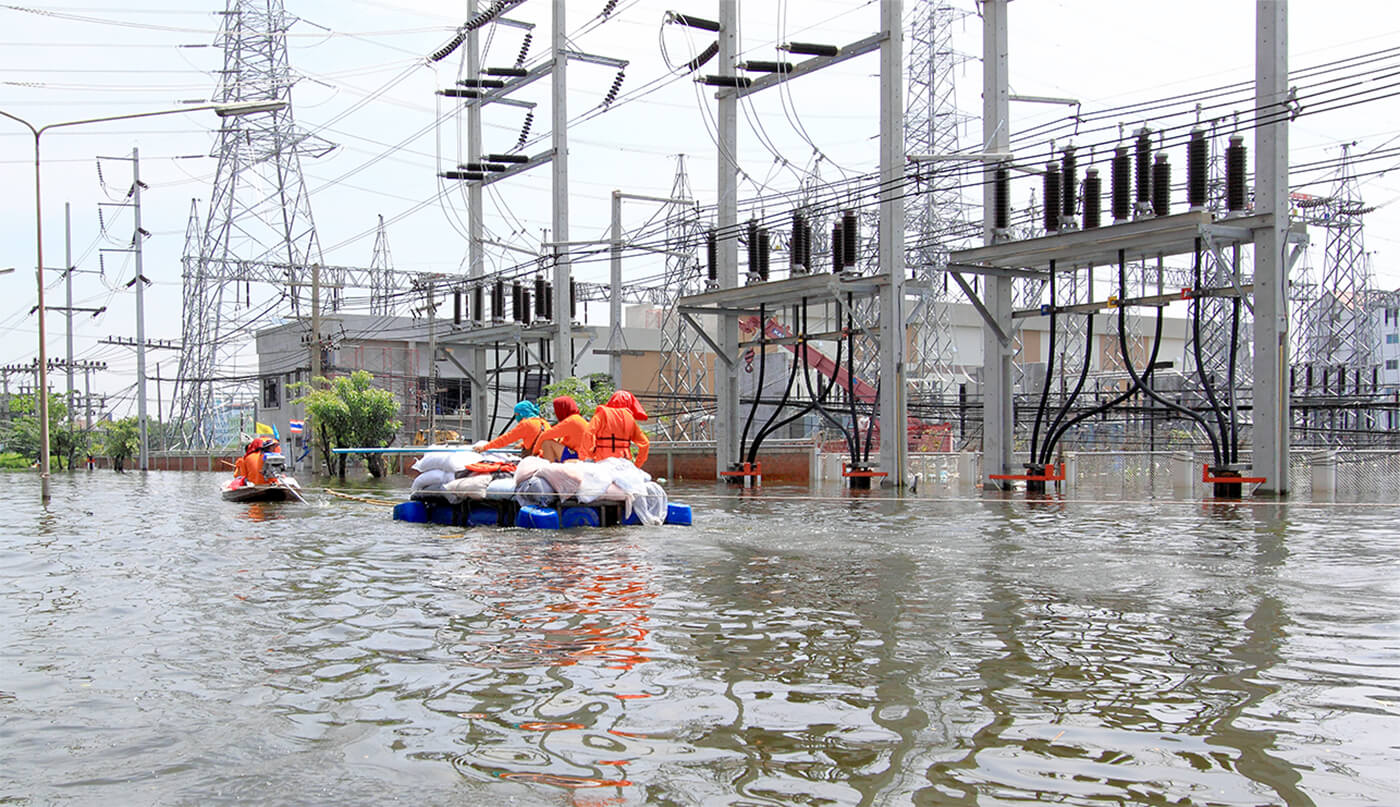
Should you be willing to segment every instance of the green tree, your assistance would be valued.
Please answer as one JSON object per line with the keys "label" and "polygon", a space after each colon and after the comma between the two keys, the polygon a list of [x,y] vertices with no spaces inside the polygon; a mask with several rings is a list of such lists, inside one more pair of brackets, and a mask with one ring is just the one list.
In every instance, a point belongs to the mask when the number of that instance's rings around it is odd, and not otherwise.
{"label": "green tree", "polygon": [[129,417],[118,421],[109,421],[103,425],[101,452],[111,459],[114,470],[124,472],[125,462],[139,453],[139,426],[137,417]]}
{"label": "green tree", "polygon": [[537,402],[541,412],[552,418],[552,401],[555,397],[564,396],[572,397],[578,405],[582,416],[586,419],[590,419],[597,407],[605,403],[616,390],[608,373],[595,373],[584,377],[572,376],[546,386]]}
{"label": "green tree", "polygon": [[[39,419],[37,415],[37,397],[33,394],[16,394],[9,398],[10,423],[2,438],[5,448],[26,458],[32,463],[37,463],[39,459],[40,436]],[[64,395],[51,393],[49,399],[49,444],[52,467],[60,470],[63,466],[63,458],[68,455],[69,438],[66,421],[68,411]]]}
{"label": "green tree", "polygon": [[[345,479],[347,455],[330,453],[336,448],[378,448],[390,445],[402,424],[396,416],[399,411],[399,402],[392,392],[371,386],[373,375],[361,369],[347,376],[340,376],[332,380],[321,377],[314,379],[311,391],[293,402],[304,407],[311,427],[316,435],[327,467],[334,468],[341,479]],[[372,454],[365,457],[370,476],[379,477],[383,475],[386,467],[382,455]]]}

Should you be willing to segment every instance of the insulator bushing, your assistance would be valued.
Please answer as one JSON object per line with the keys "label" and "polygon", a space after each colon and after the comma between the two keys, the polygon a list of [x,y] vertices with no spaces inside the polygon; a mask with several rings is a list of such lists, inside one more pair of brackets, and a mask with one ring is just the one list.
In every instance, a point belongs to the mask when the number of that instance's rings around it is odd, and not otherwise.
{"label": "insulator bushing", "polygon": [[1138,206],[1145,209],[1151,202],[1151,164],[1152,157],[1151,138],[1148,130],[1144,129],[1137,137],[1135,147],[1135,174],[1136,186],[1135,201]]}
{"label": "insulator bushing", "polygon": [[1084,182],[1083,207],[1083,230],[1100,227],[1101,201],[1101,184],[1097,169],[1091,168],[1086,171]]}
{"label": "insulator bushing", "polygon": [[858,243],[859,235],[857,218],[855,212],[847,210],[842,216],[843,242],[843,268],[853,268],[857,267]]}
{"label": "insulator bushing", "polygon": [[1127,147],[1121,146],[1116,149],[1111,165],[1111,213],[1115,223],[1124,222],[1130,218],[1131,211],[1130,190],[1130,181],[1131,163]]}
{"label": "insulator bushing", "polygon": [[505,286],[503,281],[498,280],[493,284],[492,301],[492,319],[496,321],[504,321],[505,317]]}
{"label": "insulator bushing", "polygon": [[574,321],[577,317],[577,290],[575,280],[571,277],[569,283],[569,299],[570,301],[569,310],[570,322]]}
{"label": "insulator bushing", "polygon": [[791,231],[789,245],[789,259],[790,267],[794,269],[802,266],[801,258],[802,218],[799,214],[794,214],[791,223]]}
{"label": "insulator bushing", "polygon": [[520,282],[516,281],[512,283],[511,291],[512,297],[512,317],[514,321],[518,322],[522,321],[523,313],[523,295],[524,289]]}
{"label": "insulator bushing", "polygon": [[1170,214],[1171,192],[1171,170],[1166,153],[1158,152],[1155,157],[1153,168],[1153,213],[1157,216],[1166,216]]}
{"label": "insulator bushing", "polygon": [[838,221],[833,226],[831,241],[832,259],[832,272],[839,273],[844,267],[844,230],[842,224]]}
{"label": "insulator bushing", "polygon": [[543,276],[536,276],[533,283],[534,289],[534,315],[536,319],[544,319],[546,316],[545,307],[545,281]]}
{"label": "insulator bushing", "polygon": [[1059,229],[1060,215],[1061,185],[1061,175],[1057,164],[1052,161],[1046,164],[1043,176],[1043,221],[1044,229],[1048,232],[1054,232]]}
{"label": "insulator bushing", "polygon": [[1191,131],[1188,147],[1188,175],[1187,179],[1188,207],[1193,210],[1205,209],[1207,202],[1207,187],[1209,147],[1205,131],[1199,127]]}
{"label": "insulator bushing", "polygon": [[994,229],[1000,231],[1009,230],[1010,202],[1009,169],[1005,167],[996,167],[994,174],[994,186],[993,190],[994,206]]}
{"label": "insulator bushing", "polygon": [[472,299],[471,303],[473,319],[476,323],[480,323],[484,321],[486,312],[483,311],[484,293],[484,288],[479,284],[472,287]]}
{"label": "insulator bushing", "polygon": [[770,267],[770,238],[768,229],[758,229],[758,274],[761,280],[766,281],[769,279]]}
{"label": "insulator bushing", "polygon": [[708,280],[712,282],[717,282],[717,275],[718,267],[717,240],[715,231],[712,229],[707,232],[706,239],[707,271]]}
{"label": "insulator bushing", "polygon": [[803,229],[802,263],[811,271],[813,267],[811,253],[812,241],[812,229],[810,223],[804,219]]}
{"label": "insulator bushing", "polygon": [[531,293],[529,289],[525,288],[522,292],[523,298],[523,303],[521,313],[521,323],[528,326],[532,321],[531,311],[532,307]]}
{"label": "insulator bushing", "polygon": [[545,287],[545,293],[544,318],[549,319],[557,319],[554,315],[554,288],[552,282],[546,282]]}
{"label": "insulator bushing", "polygon": [[1063,220],[1071,223],[1076,213],[1078,184],[1077,165],[1074,146],[1068,146],[1063,149],[1061,164],[1061,200],[1060,213]]}
{"label": "insulator bushing", "polygon": [[1226,209],[1231,212],[1246,210],[1246,167],[1247,151],[1241,135],[1231,135],[1226,151]]}
{"label": "insulator bushing", "polygon": [[751,219],[748,223],[747,228],[747,242],[748,250],[747,259],[748,273],[751,275],[757,275],[759,270],[759,252],[758,248],[759,234],[759,229],[756,220]]}
{"label": "insulator bushing", "polygon": [[453,321],[454,325],[460,325],[462,321],[462,294],[460,290],[453,291]]}

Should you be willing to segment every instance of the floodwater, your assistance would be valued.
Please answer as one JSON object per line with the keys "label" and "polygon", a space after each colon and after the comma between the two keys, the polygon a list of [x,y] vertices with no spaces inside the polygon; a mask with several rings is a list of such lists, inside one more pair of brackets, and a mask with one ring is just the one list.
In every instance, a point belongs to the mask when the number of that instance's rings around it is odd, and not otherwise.
{"label": "floodwater", "polygon": [[1400,509],[1393,505],[1234,503],[1006,497],[929,500],[770,487],[761,498],[707,486],[676,487],[672,498],[694,505],[696,526],[553,533],[392,523],[386,507],[314,493],[309,504],[237,505],[217,500],[218,474],[58,474],[51,508],[41,512],[33,474],[0,475],[6,514],[0,556],[0,804],[49,805],[640,805],[1055,804],[1335,805],[1400,803]]}

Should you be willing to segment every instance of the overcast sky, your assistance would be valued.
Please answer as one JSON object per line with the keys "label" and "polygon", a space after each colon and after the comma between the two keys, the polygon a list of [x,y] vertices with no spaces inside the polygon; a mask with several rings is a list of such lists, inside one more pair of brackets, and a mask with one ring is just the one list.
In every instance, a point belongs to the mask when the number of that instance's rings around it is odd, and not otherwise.
{"label": "overcast sky", "polygon": [[[465,18],[465,3],[421,0],[287,0],[287,12],[300,18],[289,39],[297,123],[336,147],[328,155],[302,164],[326,263],[369,266],[378,214],[386,218],[393,265],[398,269],[455,272],[465,269],[465,192],[435,176],[465,158],[461,107],[433,93],[457,79],[464,49],[435,65],[425,61]],[[146,274],[154,283],[147,296],[147,337],[180,339],[181,258],[192,198],[205,216],[216,160],[209,158],[216,118],[207,112],[83,127],[43,136],[46,261],[63,265],[63,203],[72,203],[75,306],[109,308],[105,315],[77,317],[76,357],[109,363],[96,388],[114,394],[133,385],[136,361],[130,348],[99,344],[104,337],[133,337],[135,332],[130,253],[107,252],[99,274],[99,250],[126,247],[132,234],[129,208],[104,207],[99,231],[99,203],[122,202],[130,183],[130,161],[97,160],[141,151]],[[712,205],[716,169],[712,94],[666,65],[687,61],[714,38],[708,33],[661,23],[668,8],[715,18],[711,0],[621,0],[604,22],[604,0],[570,0],[568,27],[577,50],[628,60],[620,102],[603,115],[592,114],[616,76],[610,68],[580,63],[570,68],[570,118],[589,118],[570,129],[572,239],[600,238],[607,231],[611,190],[667,196],[681,154],[700,202]],[[223,55],[213,46],[222,5],[184,0],[83,0],[82,5],[0,5],[0,108],[37,124],[166,108],[211,95]],[[1016,0],[1009,9],[1012,92],[1078,98],[1083,113],[1250,80],[1253,76],[1254,0]],[[870,171],[876,167],[878,62],[872,54],[752,97],[740,122],[745,198]],[[28,361],[36,355],[31,137],[20,125],[0,118],[1,266],[17,270],[0,278],[0,365]],[[1290,62],[1294,70],[1400,45],[1400,19],[1391,0],[1292,0]],[[879,4],[852,0],[740,0],[741,46],[745,58],[776,59],[775,42],[792,40],[844,44],[877,32]],[[1303,117],[1292,125],[1292,159],[1296,165],[1334,158],[1353,140],[1355,154],[1392,149],[1400,142],[1400,102],[1393,98]],[[1378,287],[1400,287],[1399,173],[1400,157],[1360,164],[1362,196],[1378,208],[1366,218],[1366,243]],[[549,168],[491,186],[485,221],[491,237],[534,251],[549,225]],[[954,0],[968,13],[956,26],[958,104],[968,117],[961,144],[973,149],[980,134],[980,23],[971,0]],[[486,111],[485,150],[508,151],[519,137],[524,111],[498,105]],[[529,0],[510,16],[538,24],[526,64],[547,55],[550,2]],[[1015,104],[1012,133],[1065,118],[1066,107]],[[512,65],[521,47],[521,30],[501,27],[489,44],[487,64]],[[517,97],[539,102],[530,137],[548,137],[549,81],[540,81]],[[627,203],[624,222],[639,228],[657,212],[649,203]],[[49,354],[64,355],[64,319],[49,317]],[[147,360],[167,377],[176,371],[176,354],[157,350]],[[62,282],[56,272],[48,277],[48,305],[63,305]],[[607,264],[592,261],[576,269],[582,279],[602,280]],[[1311,193],[1328,194],[1331,170],[1309,175]],[[522,256],[504,250],[490,256],[490,267],[514,266]],[[653,275],[660,265],[636,260],[628,274]],[[1119,121],[1130,130],[1153,121],[1148,112]],[[1378,83],[1394,85],[1394,61]],[[1019,205],[1032,189],[1029,182],[1013,196]],[[532,154],[548,147],[547,139],[525,149]],[[1183,176],[1185,153],[1172,155]]]}

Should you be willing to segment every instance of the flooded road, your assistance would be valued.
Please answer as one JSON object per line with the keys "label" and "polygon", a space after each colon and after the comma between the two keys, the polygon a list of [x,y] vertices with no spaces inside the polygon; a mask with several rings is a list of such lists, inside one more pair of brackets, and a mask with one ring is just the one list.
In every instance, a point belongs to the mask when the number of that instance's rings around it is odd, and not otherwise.
{"label": "flooded road", "polygon": [[6,514],[0,548],[0,804],[118,805],[123,804],[923,805],[1070,804],[1330,805],[1400,804],[1400,506],[1114,501],[1079,492],[1067,500],[859,498],[772,487],[760,498],[708,486],[674,486],[672,499],[694,505],[696,526],[550,532],[393,523],[386,508],[313,493],[310,504],[237,505],[218,500],[219,473],[56,474],[52,506],[42,512],[33,474],[0,474]]}

